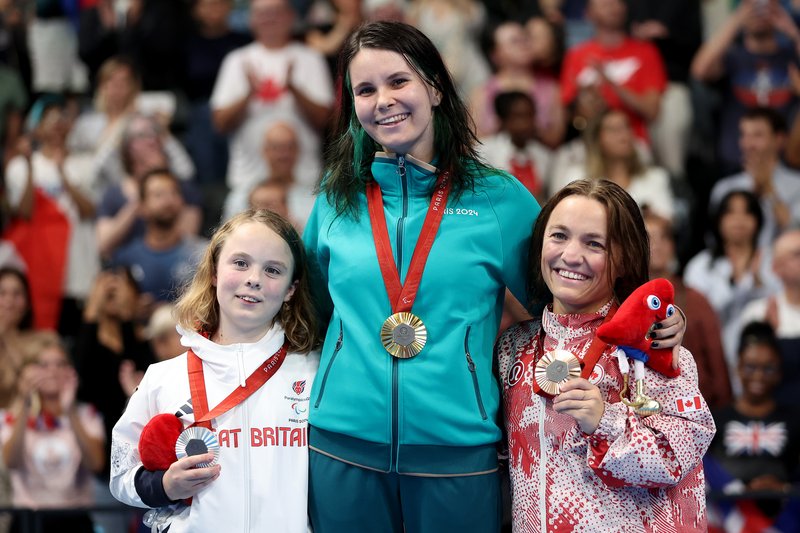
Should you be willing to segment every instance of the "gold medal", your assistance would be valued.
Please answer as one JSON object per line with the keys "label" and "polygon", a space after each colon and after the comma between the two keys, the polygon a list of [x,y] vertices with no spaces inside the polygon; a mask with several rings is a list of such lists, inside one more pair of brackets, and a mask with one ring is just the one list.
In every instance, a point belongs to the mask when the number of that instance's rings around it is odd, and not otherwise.
{"label": "gold medal", "polygon": [[554,396],[560,393],[560,389],[559,384],[571,378],[578,377],[581,375],[581,365],[577,357],[568,351],[564,350],[554,350],[546,353],[536,364],[534,373],[536,384],[545,392],[550,395]]}
{"label": "gold medal", "polygon": [[427,330],[421,319],[412,313],[406,312],[398,312],[386,319],[381,328],[381,340],[388,353],[397,358],[411,358],[418,354],[426,344],[427,338]]}

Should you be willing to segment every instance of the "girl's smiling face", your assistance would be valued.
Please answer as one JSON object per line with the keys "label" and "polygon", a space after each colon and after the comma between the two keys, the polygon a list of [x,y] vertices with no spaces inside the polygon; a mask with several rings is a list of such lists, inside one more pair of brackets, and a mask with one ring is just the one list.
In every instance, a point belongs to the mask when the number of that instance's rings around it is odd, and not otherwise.
{"label": "girl's smiling face", "polygon": [[283,303],[289,301],[295,290],[295,285],[292,281],[294,270],[294,260],[288,244],[275,232],[264,224],[248,221],[234,229],[227,238],[221,249],[217,266],[217,273],[214,281],[219,309],[219,328],[212,340],[221,344],[226,344],[257,341],[270,329]]}
{"label": "girl's smiling face", "polygon": [[437,90],[423,80],[406,61],[404,57],[396,52],[363,47],[354,57],[349,68],[349,78],[352,87],[356,116],[367,134],[387,151],[411,156],[425,162],[432,161],[434,154],[434,139],[433,108],[440,104],[441,96]]}
{"label": "girl's smiling face", "polygon": [[599,201],[583,196],[573,195],[565,198],[553,209],[545,229],[541,260],[541,271],[545,283],[553,295],[553,311],[558,314],[595,312],[612,298],[613,292],[609,274],[608,256],[607,215],[605,207]]}

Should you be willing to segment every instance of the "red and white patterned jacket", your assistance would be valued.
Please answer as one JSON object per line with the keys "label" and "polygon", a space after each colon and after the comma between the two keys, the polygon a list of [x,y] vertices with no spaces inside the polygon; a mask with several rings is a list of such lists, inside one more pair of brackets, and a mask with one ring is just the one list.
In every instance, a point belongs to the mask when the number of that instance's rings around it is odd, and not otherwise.
{"label": "red and white patterned jacket", "polygon": [[[663,412],[644,419],[619,400],[623,382],[615,346],[607,346],[588,380],[598,386],[605,401],[605,410],[597,430],[591,436],[582,432],[572,416],[554,411],[551,401],[534,393],[532,386],[536,361],[550,349],[566,349],[582,360],[611,304],[596,313],[585,315],[556,315],[545,309],[541,324],[537,321],[524,322],[507,330],[497,343],[509,444],[509,462],[513,499],[513,528],[515,532],[601,531],[606,532],[681,532],[706,531],[704,479],[701,462],[715,432],[713,419],[699,392],[696,367],[690,352],[682,348],[679,361],[681,376],[669,379],[646,368],[645,392],[662,404]],[[546,334],[542,349],[537,337],[542,333]]]}

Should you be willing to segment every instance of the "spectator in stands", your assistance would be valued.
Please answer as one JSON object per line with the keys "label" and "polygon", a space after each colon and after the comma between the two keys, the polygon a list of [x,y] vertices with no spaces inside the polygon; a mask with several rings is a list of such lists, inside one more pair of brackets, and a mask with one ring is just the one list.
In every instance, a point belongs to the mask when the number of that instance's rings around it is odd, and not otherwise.
{"label": "spectator in stands", "polygon": [[[14,506],[37,509],[67,509],[91,506],[94,500],[91,474],[101,472],[105,463],[103,420],[93,407],[76,401],[78,378],[61,341],[55,333],[39,332],[25,343],[24,363],[19,376],[19,392],[13,406],[2,414],[4,422],[0,428],[0,439],[3,445],[3,458],[11,472]],[[45,515],[41,517],[43,533],[56,532],[94,533],[91,520],[87,512],[65,515]]]}
{"label": "spectator in stands", "polygon": [[[33,317],[28,279],[22,271],[12,267],[0,266],[0,409],[8,409],[17,393],[17,377],[23,360],[22,349],[25,337],[33,322]],[[8,469],[0,463],[0,506],[11,506],[11,484]],[[0,531],[8,531],[9,517],[0,515]]]}
{"label": "spectator in stands", "polygon": [[51,93],[57,94],[68,93],[83,93],[88,89],[89,83],[87,70],[78,57],[78,41],[77,30],[66,2],[41,0],[29,6],[33,11],[28,22],[27,32],[30,61],[32,69],[32,90],[34,94]]}
{"label": "spectator in stands", "polygon": [[268,128],[264,136],[262,154],[267,172],[267,177],[252,188],[248,197],[248,207],[266,208],[280,213],[292,222],[296,229],[303,229],[314,202],[314,189],[301,183],[294,177],[300,153],[299,141],[295,129],[288,122],[277,122]]}
{"label": "spectator in stands", "polygon": [[[95,93],[93,107],[82,112],[78,117],[68,139],[68,145],[72,151],[92,154],[96,159],[95,170],[99,173],[101,164],[117,149],[128,121],[135,111],[136,100],[141,91],[139,75],[130,60],[122,57],[112,57],[103,63],[98,74],[98,83]],[[114,176],[104,176],[109,180]]]}
{"label": "spectator in stands", "polygon": [[[6,170],[6,185],[9,204],[15,217],[29,221],[31,228],[27,247],[39,246],[37,240],[47,241],[59,252],[53,256],[49,264],[43,265],[32,259],[30,248],[20,249],[20,254],[25,259],[33,284],[54,283],[61,294],[60,317],[58,309],[46,325],[52,328],[58,326],[63,335],[71,337],[78,327],[74,319],[83,300],[88,295],[91,280],[99,270],[99,258],[94,234],[95,188],[87,160],[69,152],[66,141],[71,125],[63,98],[48,95],[37,100],[29,114],[28,124],[37,149],[27,150],[10,161]],[[49,217],[50,211],[60,215]]]}
{"label": "spectator in stands", "polygon": [[[97,276],[83,311],[81,328],[73,352],[80,383],[78,394],[79,399],[97,407],[105,423],[105,441],[106,457],[110,457],[110,435],[114,424],[123,412],[128,396],[121,385],[118,377],[122,367],[130,363],[135,369],[144,370],[153,360],[153,356],[147,344],[141,337],[136,324],[142,319],[140,291],[127,269],[106,269]],[[108,475],[108,464],[103,474]]]}
{"label": "spectator in stands", "polygon": [[18,72],[5,65],[0,64],[0,164],[4,167],[16,153],[18,141],[23,132],[23,118],[27,103],[27,93]]}
{"label": "spectator in stands", "polygon": [[[148,343],[154,357],[154,362],[161,362],[181,354],[186,351],[180,342],[181,336],[176,329],[177,324],[173,314],[174,310],[174,305],[170,303],[161,303],[153,311],[144,330],[144,336]],[[135,391],[144,375],[145,369],[138,367],[132,360],[125,360],[120,363],[118,374],[118,381],[126,396],[130,397]]]}
{"label": "spectator in stands", "polygon": [[180,342],[181,336],[176,329],[177,324],[174,312],[174,305],[169,303],[163,303],[158,306],[151,315],[144,332],[144,336],[148,341],[156,362],[164,361],[177,356],[186,351],[186,349]]}
{"label": "spectator in stands", "polygon": [[564,27],[565,35],[568,47],[572,47],[581,44],[591,37],[594,33],[592,25],[586,17],[587,0],[538,0],[539,8],[543,16],[554,23]]}
{"label": "spectator in stands", "polygon": [[644,217],[650,245],[650,255],[649,272],[650,278],[666,278],[673,284],[675,291],[674,303],[687,314],[688,319],[682,345],[691,352],[697,365],[700,391],[711,409],[727,406],[732,398],[729,374],[721,339],[720,324],[715,312],[707,300],[700,292],[686,286],[681,278],[677,276],[678,264],[673,226],[668,220],[652,213],[647,213]]}
{"label": "spectator in stands", "polygon": [[535,124],[539,138],[543,143],[552,148],[558,146],[563,139],[565,126],[563,110],[560,101],[560,93],[558,80],[544,74],[534,74],[532,49],[527,31],[520,22],[508,21],[487,30],[488,53],[495,72],[488,80],[474,91],[470,98],[470,105],[473,118],[476,124],[477,134],[482,137],[496,133],[499,127],[499,122],[494,110],[494,99],[499,92],[519,91],[528,94],[535,103],[537,111]]}
{"label": "spectator in stands", "polygon": [[669,175],[663,168],[643,163],[636,148],[635,137],[627,114],[620,110],[609,109],[601,114],[588,128],[586,134],[586,160],[584,164],[569,167],[561,174],[553,176],[550,193],[553,194],[572,181],[589,177],[608,179],[618,184],[630,194],[640,207],[672,221],[674,216],[675,210]]}
{"label": "spectator in stands", "polygon": [[461,95],[466,98],[479,86],[485,83],[491,73],[489,65],[480,49],[479,42],[481,31],[486,22],[486,12],[482,3],[478,0],[411,0],[406,15],[406,21],[421,30],[432,40],[441,54]]}
{"label": "spectator in stands", "polygon": [[713,210],[727,193],[733,190],[749,190],[758,198],[764,216],[764,222],[759,238],[760,246],[769,247],[778,233],[792,224],[800,224],[800,173],[786,167],[780,160],[786,137],[786,122],[777,110],[766,107],[755,107],[744,111],[739,121],[739,141],[743,171],[723,179],[712,188],[709,207]]}
{"label": "spectator in stands", "polygon": [[27,35],[28,22],[27,17],[27,4],[17,2],[5,1],[0,3],[0,63],[17,73],[21,79],[22,84],[26,93],[30,95],[31,81],[32,77]]}
{"label": "spectator in stands", "polygon": [[700,81],[714,82],[724,78],[723,97],[718,134],[718,156],[723,175],[738,171],[743,163],[740,153],[741,142],[737,144],[738,126],[742,117],[747,109],[758,106],[767,106],[774,109],[787,120],[794,114],[798,101],[797,94],[799,89],[793,79],[800,57],[800,32],[789,14],[774,0],[743,0],[722,26],[698,51],[691,65],[691,74]]}
{"label": "spectator in stands", "polygon": [[33,315],[28,278],[23,272],[14,268],[4,267],[0,269],[0,408],[7,408],[16,394],[16,376],[22,361],[21,349],[25,332],[31,328],[33,323]]}
{"label": "spectator in stands", "polygon": [[540,205],[544,203],[550,177],[549,173],[551,157],[551,151],[539,141],[535,124],[536,107],[530,96],[525,92],[513,91],[498,94],[495,98],[495,112],[500,124],[500,130],[495,134],[481,139],[482,144],[479,149],[482,157],[493,166],[507,171],[517,178],[536,198]]}
{"label": "spectator in stands", "polygon": [[530,41],[532,57],[533,70],[541,75],[547,75],[559,80],[565,52],[565,39],[563,27],[542,16],[533,16],[526,21],[525,26]]}
{"label": "spectator in stands", "polygon": [[250,24],[255,42],[232,52],[224,59],[211,97],[212,119],[219,131],[230,135],[230,158],[227,176],[228,185],[231,189],[223,213],[224,218],[244,209],[250,189],[266,175],[260,152],[263,135],[268,126],[277,121],[288,121],[296,129],[300,143],[301,155],[296,175],[305,185],[313,185],[318,181],[321,167],[321,133],[327,123],[333,101],[332,83],[330,73],[323,57],[305,45],[290,41],[295,14],[288,0],[253,0],[250,9]]}
{"label": "spectator in stands", "polygon": [[701,0],[672,0],[668,2],[654,2],[650,0],[632,0],[629,4],[629,14],[631,22],[631,33],[633,37],[650,42],[658,48],[666,69],[668,83],[662,97],[661,110],[655,120],[651,122],[649,131],[656,162],[667,170],[676,178],[684,177],[687,152],[689,146],[693,112],[689,85],[689,70],[691,62],[702,41]]}
{"label": "spectator in stands", "polygon": [[180,85],[182,53],[189,27],[189,2],[181,1],[135,0],[124,2],[113,0],[97,0],[88,4],[80,13],[79,36],[80,56],[89,68],[92,79],[102,64],[112,56],[119,55],[130,57],[141,75],[143,90],[148,91],[174,90]]}
{"label": "spectator in stands", "polygon": [[185,148],[171,133],[166,126],[169,120],[166,110],[159,112],[146,110],[126,115],[121,124],[121,136],[112,138],[111,142],[104,142],[96,148],[93,164],[93,171],[96,175],[99,184],[104,187],[120,183],[124,178],[126,170],[123,159],[123,144],[132,138],[150,138],[158,141],[168,159],[169,166],[178,177],[183,180],[191,180],[196,172],[191,159]]}
{"label": "spectator in stands", "polygon": [[791,399],[800,386],[800,228],[788,229],[777,238],[772,247],[772,269],[781,283],[781,290],[771,296],[750,302],[742,311],[739,324],[745,325],[753,321],[768,322],[774,330],[779,343],[783,360],[783,381],[777,393],[780,399]]}
{"label": "spectator in stands", "polygon": [[228,159],[227,139],[215,131],[211,118],[211,111],[208,100],[211,96],[217,75],[224,57],[233,50],[249,43],[251,39],[248,35],[231,29],[228,21],[233,5],[233,0],[195,0],[192,10],[193,28],[183,46],[185,59],[183,66],[184,71],[182,89],[189,103],[189,112],[186,132],[184,138],[186,147],[194,162],[197,171],[196,178],[199,183],[215,193],[225,184],[225,175]]}
{"label": "spectator in stands", "polygon": [[264,180],[256,185],[251,192],[249,198],[249,208],[256,209],[266,209],[279,214],[285,218],[289,219],[288,198],[288,187],[284,182],[269,180]]}
{"label": "spectator in stands", "polygon": [[[126,127],[120,147],[120,154],[125,175],[119,183],[114,183],[105,190],[98,206],[97,240],[100,253],[105,258],[109,258],[117,248],[135,237],[143,235],[145,226],[140,210],[140,182],[143,176],[154,169],[167,168],[175,175],[180,175],[170,163],[160,126],[154,119],[140,115],[135,115]],[[181,179],[181,188],[187,207],[183,210],[180,225],[184,235],[197,235],[201,227],[202,217],[201,207],[202,201],[191,181]]]}
{"label": "spectator in stands", "polygon": [[[743,390],[731,406],[713,412],[717,431],[710,447],[708,459],[716,462],[730,479],[726,484],[716,483],[716,476],[708,475],[713,488],[734,494],[763,491],[773,491],[783,495],[797,479],[798,460],[800,456],[800,414],[794,401],[787,405],[777,403],[774,394],[780,382],[782,371],[779,350],[773,331],[767,323],[749,323],[741,333],[736,369]],[[759,515],[773,518],[782,510],[782,499],[758,499],[748,514],[752,519]],[[770,525],[771,519],[763,527]]]}
{"label": "spectator in stands", "polygon": [[561,72],[562,100],[565,106],[572,106],[585,96],[581,93],[589,93],[594,100],[600,99],[610,108],[623,111],[627,116],[635,134],[642,139],[648,139],[646,128],[659,114],[662,94],[666,87],[666,71],[659,51],[653,44],[630,37],[626,31],[627,15],[626,3],[622,0],[587,0],[586,16],[595,28],[595,36],[580,45],[568,49]]}
{"label": "spectator in stands", "polygon": [[185,205],[182,195],[180,181],[166,169],[154,169],[143,176],[139,184],[140,190],[141,215],[145,223],[145,231],[142,236],[133,238],[129,243],[119,248],[112,256],[112,263],[129,269],[143,294],[153,301],[171,301],[176,298],[179,287],[190,278],[205,244],[203,240],[185,234],[181,225]]}
{"label": "spectator in stands", "polygon": [[363,21],[362,0],[332,0],[328,2],[318,2],[314,5],[325,5],[328,9],[327,17],[322,16],[312,7],[311,12],[307,15],[306,20],[311,26],[305,34],[305,41],[308,46],[321,54],[325,57],[332,75],[335,73],[336,61],[339,52],[349,34]]}
{"label": "spectator in stands", "polygon": [[738,324],[738,317],[745,305],[751,301],[768,295],[776,291],[778,285],[769,267],[769,261],[763,257],[768,251],[759,246],[758,236],[763,223],[763,216],[758,200],[752,193],[745,191],[732,191],[723,198],[713,215],[711,226],[713,234],[713,244],[693,257],[685,267],[684,282],[704,295],[715,310],[723,328],[723,343],[734,390],[739,390],[735,377]]}

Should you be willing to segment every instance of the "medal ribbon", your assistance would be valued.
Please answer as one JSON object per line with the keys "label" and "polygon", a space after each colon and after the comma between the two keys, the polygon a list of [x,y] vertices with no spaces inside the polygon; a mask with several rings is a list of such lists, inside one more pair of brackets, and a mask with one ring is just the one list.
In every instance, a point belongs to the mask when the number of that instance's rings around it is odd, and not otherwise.
{"label": "medal ribbon", "polygon": [[[581,378],[588,379],[591,375],[592,371],[602,355],[608,344],[602,341],[595,336],[592,341],[584,359],[580,362],[581,368]],[[539,358],[544,354],[544,330],[540,328],[538,341],[539,347]],[[534,378],[532,385],[535,393],[548,398],[553,396],[542,390]],[[616,303],[612,305],[604,319],[603,324],[609,321],[614,315],[619,307]]]}
{"label": "medal ribbon", "polygon": [[374,180],[367,183],[367,200],[373,235],[381,271],[393,313],[402,312],[410,312],[417,294],[425,265],[443,216],[450,189],[450,181],[446,172],[439,176],[423,225],[418,242],[414,250],[405,283],[401,284],[398,270],[394,260],[389,237],[380,186]]}
{"label": "medal ribbon", "polygon": [[190,349],[187,354],[188,364],[188,374],[195,420],[193,426],[201,426],[211,430],[211,420],[221,415],[242,402],[268,381],[278,370],[284,362],[287,352],[287,346],[285,342],[282,347],[268,358],[246,378],[244,387],[238,386],[213,409],[209,411],[202,360]]}

